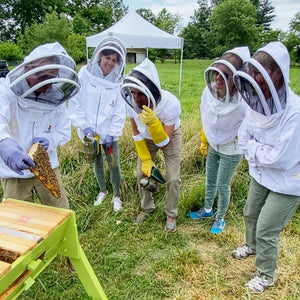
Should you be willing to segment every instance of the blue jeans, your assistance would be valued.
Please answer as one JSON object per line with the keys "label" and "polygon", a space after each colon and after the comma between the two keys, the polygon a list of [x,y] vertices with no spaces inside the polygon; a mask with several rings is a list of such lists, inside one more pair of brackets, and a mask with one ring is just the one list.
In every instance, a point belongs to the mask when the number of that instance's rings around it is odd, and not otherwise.
{"label": "blue jeans", "polygon": [[[104,151],[109,168],[110,172],[110,177],[113,189],[113,195],[119,197],[120,197],[120,187],[121,177],[119,157],[119,152],[118,141],[114,141],[113,144],[112,148],[113,150],[113,154],[110,154],[107,148],[102,145],[99,146],[104,150]],[[101,149],[98,155],[96,155],[96,161],[95,159],[94,169],[96,177],[100,190],[100,191],[104,191],[107,190],[106,183],[106,179],[104,166],[103,157]]]}
{"label": "blue jeans", "polygon": [[218,201],[216,217],[220,218],[224,218],[226,212],[230,201],[231,189],[231,182],[235,171],[242,157],[242,154],[230,155],[226,155],[218,152],[209,145],[208,153],[206,161],[206,185],[205,200],[204,207],[207,209],[211,209],[213,205],[217,192],[219,193],[219,197]]}

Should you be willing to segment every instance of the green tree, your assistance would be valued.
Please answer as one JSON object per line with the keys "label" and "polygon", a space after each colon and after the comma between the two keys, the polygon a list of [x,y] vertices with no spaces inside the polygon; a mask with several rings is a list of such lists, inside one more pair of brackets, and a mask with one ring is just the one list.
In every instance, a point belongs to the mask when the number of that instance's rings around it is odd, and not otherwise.
{"label": "green tree", "polygon": [[208,5],[207,1],[203,0],[198,0],[199,8],[194,11],[194,15],[191,17],[191,21],[181,32],[180,36],[184,38],[184,57],[193,59],[198,58],[208,58],[212,57],[211,49],[210,32],[210,18],[212,10],[212,7]]}
{"label": "green tree", "polygon": [[73,58],[76,63],[79,63],[85,61],[86,57],[86,50],[85,45],[86,47],[85,37],[81,35],[73,33],[72,34],[68,36],[65,46],[65,48],[70,56]]}
{"label": "green tree", "polygon": [[65,12],[67,0],[0,0],[0,19],[1,23],[0,32],[0,39],[5,40],[14,41],[16,38],[19,31],[22,35],[24,33],[26,26],[31,26],[34,22],[39,23],[43,22],[46,14],[55,11],[59,14]]}
{"label": "green tree", "polygon": [[30,26],[27,26],[23,35],[18,38],[17,43],[21,48],[25,54],[29,53],[31,51],[36,47],[42,44],[50,42],[58,41],[62,46],[66,46],[68,36],[72,34],[72,22],[67,17],[63,15],[59,16],[56,12],[50,14],[46,14],[44,22],[40,24],[36,22]]}
{"label": "green tree", "polygon": [[3,42],[1,43],[0,44],[0,59],[11,60],[20,60],[23,58],[23,54],[21,48],[17,46],[17,45],[10,42]]}
{"label": "green tree", "polygon": [[257,18],[256,25],[257,27],[261,27],[263,31],[268,31],[270,30],[270,26],[276,16],[273,14],[275,9],[271,4],[269,0],[251,0],[250,2],[255,6],[257,10],[256,13],[256,20]]}
{"label": "green tree", "polygon": [[141,8],[143,9],[137,9],[136,12],[145,19],[149,22],[153,24],[155,24],[156,18],[155,14],[153,13],[151,9],[147,9]]}
{"label": "green tree", "polygon": [[295,15],[295,16],[291,21],[289,25],[289,33],[284,40],[284,43],[288,49],[290,54],[291,60],[298,63],[300,62],[300,11],[298,11]]}
{"label": "green tree", "polygon": [[215,43],[214,51],[214,55],[218,56],[227,50],[237,46],[248,45],[250,49],[255,49],[257,45],[258,29],[255,25],[256,23],[256,7],[247,0],[227,0],[216,6],[211,15],[212,36]]}

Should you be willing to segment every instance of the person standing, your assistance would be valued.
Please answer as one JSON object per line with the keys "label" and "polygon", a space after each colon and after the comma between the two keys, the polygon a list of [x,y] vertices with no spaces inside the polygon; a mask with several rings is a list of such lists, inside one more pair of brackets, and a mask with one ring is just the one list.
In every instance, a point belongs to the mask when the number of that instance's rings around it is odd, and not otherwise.
{"label": "person standing", "polygon": [[[124,99],[127,103],[127,109],[131,122],[134,141],[138,155],[137,178],[139,183],[144,177],[149,178],[153,170],[155,157],[158,151],[162,151],[166,168],[166,175],[167,193],[164,207],[167,217],[165,230],[169,232],[176,232],[176,218],[178,214],[178,206],[180,187],[180,164],[182,141],[182,137],[180,125],[180,120],[181,106],[179,100],[171,93],[161,88],[158,74],[155,66],[147,57],[143,62],[131,70],[129,74],[124,78],[121,91]],[[154,199],[151,191],[147,190],[139,184],[138,186],[141,203],[142,212],[139,213],[136,219],[136,223],[142,223],[155,209]]]}
{"label": "person standing", "polygon": [[120,94],[120,85],[123,77],[126,60],[126,51],[125,47],[121,41],[114,37],[109,37],[102,40],[96,48],[87,66],[82,67],[78,74],[81,85],[81,90],[73,99],[69,106],[69,115],[74,126],[78,128],[78,136],[83,140],[85,136],[98,142],[94,165],[94,170],[100,191],[94,203],[95,206],[100,205],[108,194],[103,157],[101,146],[104,152],[110,171],[110,177],[113,189],[112,203],[114,212],[119,212],[122,208],[122,204],[120,192],[121,174],[120,168],[118,139],[122,134],[126,116],[126,109],[125,104]]}
{"label": "person standing", "polygon": [[[6,78],[0,78],[0,100],[1,104],[0,119],[0,175],[4,193],[2,199],[11,198],[27,201],[33,201],[35,193],[42,204],[68,209],[69,203],[63,187],[59,170],[59,162],[56,149],[70,140],[71,136],[71,124],[67,115],[66,100],[71,98],[80,88],[75,67],[75,62],[58,42],[38,46],[29,55],[25,57],[23,63],[11,71]],[[28,154],[32,144],[38,142],[46,149],[49,156],[50,162],[58,180],[61,196],[58,200],[50,192],[29,169],[36,166]]]}
{"label": "person standing", "polygon": [[245,259],[251,255],[256,255],[256,274],[245,286],[253,293],[261,293],[267,288],[274,284],[275,276],[275,270],[278,258],[278,248],[280,233],[285,227],[300,204],[300,155],[296,149],[300,149],[300,97],[293,93],[289,86],[289,73],[290,61],[289,54],[285,46],[280,42],[271,42],[265,46],[257,50],[253,57],[245,61],[242,69],[235,74],[234,79],[236,85],[247,105],[245,118],[242,123],[238,133],[240,147],[244,152],[249,165],[249,172],[251,176],[251,180],[247,200],[243,211],[246,229],[245,243],[232,252],[233,257],[239,259]]}
{"label": "person standing", "polygon": [[224,218],[229,205],[231,192],[230,193],[231,182],[235,171],[242,157],[242,151],[238,145],[237,135],[238,129],[244,117],[244,105],[238,92],[234,85],[233,78],[234,73],[241,67],[244,60],[250,57],[250,53],[248,47],[237,47],[226,52],[205,71],[205,80],[207,85],[202,94],[200,108],[202,123],[200,151],[203,156],[207,155],[206,164],[206,185],[204,207],[199,210],[189,214],[190,218],[198,220],[205,218],[209,218],[213,216],[213,206],[216,195],[218,191],[218,200],[217,211],[210,232],[214,234],[221,234],[225,226],[225,222]]}

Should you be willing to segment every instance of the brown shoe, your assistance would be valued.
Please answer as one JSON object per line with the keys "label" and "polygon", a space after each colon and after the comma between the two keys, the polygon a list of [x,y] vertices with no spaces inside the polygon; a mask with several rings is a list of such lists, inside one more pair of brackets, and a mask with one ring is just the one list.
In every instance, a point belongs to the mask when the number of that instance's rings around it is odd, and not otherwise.
{"label": "brown shoe", "polygon": [[136,222],[138,224],[142,224],[149,216],[153,214],[153,211],[151,212],[143,210],[144,211],[142,211],[137,215],[135,223]]}

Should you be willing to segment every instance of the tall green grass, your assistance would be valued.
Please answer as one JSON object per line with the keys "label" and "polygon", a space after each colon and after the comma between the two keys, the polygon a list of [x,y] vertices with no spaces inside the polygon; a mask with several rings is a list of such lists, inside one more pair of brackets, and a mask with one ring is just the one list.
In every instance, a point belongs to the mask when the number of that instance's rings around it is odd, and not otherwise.
{"label": "tall green grass", "polygon": [[[110,202],[112,189],[109,184],[110,197],[97,207],[92,206],[99,190],[93,173],[93,167],[85,163],[81,150],[81,144],[74,129],[71,142],[59,149],[60,166],[71,207],[76,213],[80,242],[97,276],[109,299],[131,299],[135,300],[162,299],[253,299],[243,286],[255,270],[255,262],[253,257],[246,261],[236,261],[231,258],[231,251],[244,241],[244,227],[242,212],[248,190],[249,177],[247,162],[242,160],[235,174],[232,185],[232,198],[226,217],[226,226],[223,233],[217,236],[209,233],[212,220],[206,220],[194,222],[187,217],[187,213],[202,206],[204,201],[205,185],[205,160],[201,155],[199,149],[200,127],[201,129],[199,108],[201,93],[205,86],[203,72],[212,61],[184,60],[183,65],[181,95],[178,95],[179,65],[171,61],[156,64],[161,81],[162,88],[169,90],[179,97],[182,107],[181,115],[183,138],[181,178],[182,182],[181,189],[177,233],[167,235],[164,231],[165,215],[164,210],[165,186],[155,195],[156,211],[144,224],[139,225],[135,224],[135,219],[140,207],[135,172],[137,156],[133,142],[130,124],[127,120],[120,142],[120,154],[122,174],[122,198],[124,202],[124,210],[120,213],[114,213]],[[300,299],[300,214],[299,209],[281,235],[279,259],[277,269],[277,280],[274,286],[265,292],[262,299]],[[22,294],[21,299],[88,299],[87,295],[76,275],[68,273],[64,257],[58,257],[39,277],[38,282],[30,289]],[[295,90],[299,95],[300,68],[292,68],[290,80]],[[163,159],[159,154],[156,163],[163,169]],[[135,65],[128,65],[126,71],[133,67]]]}

